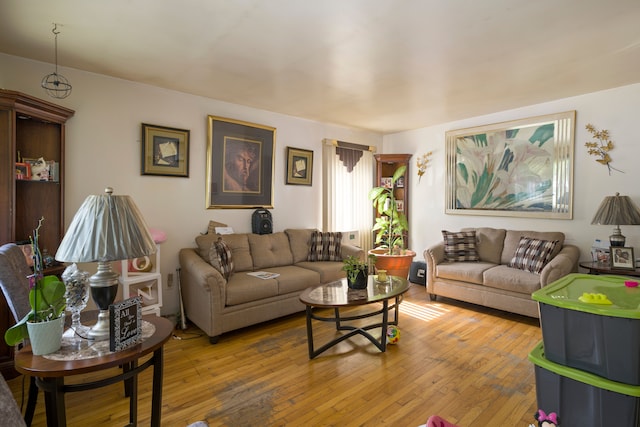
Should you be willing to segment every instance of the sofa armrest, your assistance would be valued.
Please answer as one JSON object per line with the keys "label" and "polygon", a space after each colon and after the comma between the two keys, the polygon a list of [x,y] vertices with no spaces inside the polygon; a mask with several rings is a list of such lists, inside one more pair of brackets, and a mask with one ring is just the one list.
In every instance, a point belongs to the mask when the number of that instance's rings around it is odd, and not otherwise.
{"label": "sofa armrest", "polygon": [[580,253],[578,247],[573,245],[564,245],[560,252],[544,267],[540,274],[540,281],[541,287],[547,286],[549,284],[570,273],[578,271],[578,265]]}
{"label": "sofa armrest", "polygon": [[444,242],[442,241],[424,250],[423,254],[426,264],[426,289],[427,293],[433,293],[433,283],[435,282],[435,278],[436,266],[441,263],[445,260],[444,246]]}
{"label": "sofa armrest", "polygon": [[180,273],[180,288],[187,317],[205,332],[210,337],[217,336],[222,333],[219,318],[225,306],[226,296],[226,279],[211,265],[199,256],[195,248],[184,248],[179,251]]}
{"label": "sofa armrest", "polygon": [[341,244],[341,255],[343,260],[349,256],[354,256],[361,260],[365,260],[366,256],[365,251],[361,248],[348,244]]}

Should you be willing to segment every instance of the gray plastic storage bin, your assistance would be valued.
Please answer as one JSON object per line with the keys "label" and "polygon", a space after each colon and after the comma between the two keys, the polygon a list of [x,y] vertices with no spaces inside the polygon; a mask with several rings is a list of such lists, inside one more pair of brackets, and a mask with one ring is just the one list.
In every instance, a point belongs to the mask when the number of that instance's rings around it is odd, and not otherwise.
{"label": "gray plastic storage bin", "polygon": [[[625,281],[632,279],[619,276],[600,276],[580,274],[570,274],[548,286],[535,292],[531,297],[539,302],[541,328],[546,357],[550,361],[589,372],[611,380],[633,385],[640,385],[640,309],[640,288],[625,287]],[[605,304],[590,302],[584,298],[584,293],[604,295],[612,304]],[[596,297],[591,300],[601,302]]]}
{"label": "gray plastic storage bin", "polygon": [[640,386],[633,386],[613,381],[579,370],[554,363],[546,359],[542,342],[529,353],[529,360],[535,364],[536,394],[538,408],[547,413],[555,412],[558,416],[559,425],[571,427],[638,427],[640,423]]}

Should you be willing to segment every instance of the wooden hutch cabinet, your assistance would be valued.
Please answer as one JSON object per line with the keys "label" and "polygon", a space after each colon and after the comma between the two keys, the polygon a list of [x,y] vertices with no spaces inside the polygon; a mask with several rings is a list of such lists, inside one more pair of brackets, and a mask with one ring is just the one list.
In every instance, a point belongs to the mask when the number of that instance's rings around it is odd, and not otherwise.
{"label": "wooden hutch cabinet", "polygon": [[[398,210],[403,212],[409,222],[409,190],[410,162],[411,154],[375,154],[376,166],[376,186],[383,186],[383,178],[391,178],[396,170],[403,165],[407,167],[403,179],[398,181],[394,189],[394,196],[400,206]],[[404,237],[405,248],[409,247],[409,239],[407,234]],[[376,210],[375,215],[378,215]]]}
{"label": "wooden hutch cabinet", "polygon": [[[64,233],[64,156],[65,122],[74,115],[74,111],[19,92],[0,89],[0,190],[0,244],[27,240],[41,217],[45,218],[40,234],[40,249],[54,256]],[[4,343],[4,332],[14,322],[1,291],[0,293],[0,372],[10,373],[13,363],[13,350]],[[27,168],[15,163],[25,163],[25,159],[41,159],[49,162],[50,170],[46,180],[32,180],[25,174],[18,174],[18,170],[25,172]]]}

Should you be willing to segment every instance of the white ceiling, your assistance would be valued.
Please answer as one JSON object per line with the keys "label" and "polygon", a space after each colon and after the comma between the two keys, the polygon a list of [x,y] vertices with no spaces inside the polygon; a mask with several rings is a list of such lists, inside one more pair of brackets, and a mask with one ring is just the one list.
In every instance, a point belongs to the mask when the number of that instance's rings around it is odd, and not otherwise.
{"label": "white ceiling", "polygon": [[53,22],[59,24],[58,59],[61,75],[69,67],[308,119],[357,127],[387,134],[640,82],[640,0],[180,0],[1,0],[0,5],[0,52],[54,64]]}

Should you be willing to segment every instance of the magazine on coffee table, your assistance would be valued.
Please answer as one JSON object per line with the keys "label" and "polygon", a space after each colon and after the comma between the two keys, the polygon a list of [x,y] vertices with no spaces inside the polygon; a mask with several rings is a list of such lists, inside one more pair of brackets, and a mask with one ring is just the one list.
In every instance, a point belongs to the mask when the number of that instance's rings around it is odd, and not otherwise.
{"label": "magazine on coffee table", "polygon": [[264,271],[259,271],[255,272],[249,272],[246,274],[263,279],[270,279],[278,277],[280,275],[279,273],[275,273]]}

